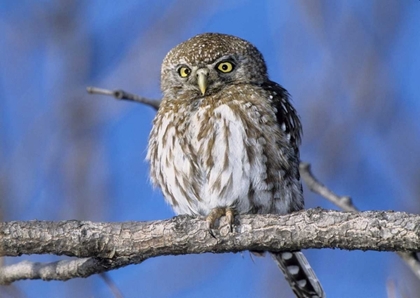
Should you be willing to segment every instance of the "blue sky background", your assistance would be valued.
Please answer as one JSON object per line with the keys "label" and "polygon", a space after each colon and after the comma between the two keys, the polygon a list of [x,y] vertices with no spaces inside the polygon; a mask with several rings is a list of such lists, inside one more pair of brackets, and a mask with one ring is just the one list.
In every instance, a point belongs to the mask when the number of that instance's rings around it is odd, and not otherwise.
{"label": "blue sky background", "polygon": [[[150,107],[87,94],[85,88],[90,85],[113,89],[118,88],[152,98],[160,98],[159,81],[160,65],[166,53],[175,45],[198,33],[219,32],[237,35],[254,43],[265,56],[271,78],[284,86],[291,94],[304,126],[304,137],[301,154],[303,160],[311,163],[318,178],[339,194],[352,196],[360,210],[395,210],[419,213],[420,175],[420,1],[411,0],[341,1],[118,1],[58,1],[0,1],[0,219],[4,221],[37,219],[46,220],[143,221],[169,218],[174,215],[158,190],[154,191],[148,181],[148,168],[145,157],[148,135],[155,112]],[[236,254],[213,254],[155,258],[136,266],[131,266],[108,273],[126,297],[293,297],[281,274],[270,258],[252,258],[245,252]],[[399,297],[418,297],[420,292],[419,282],[394,253],[324,250],[305,251],[329,297],[387,297],[387,284],[394,284]],[[8,287],[0,287],[0,297],[114,297],[99,276],[65,282],[22,281]],[[337,208],[305,189],[306,207]],[[2,259],[3,263],[10,264],[25,259],[44,262],[58,260],[53,256],[24,256]]]}

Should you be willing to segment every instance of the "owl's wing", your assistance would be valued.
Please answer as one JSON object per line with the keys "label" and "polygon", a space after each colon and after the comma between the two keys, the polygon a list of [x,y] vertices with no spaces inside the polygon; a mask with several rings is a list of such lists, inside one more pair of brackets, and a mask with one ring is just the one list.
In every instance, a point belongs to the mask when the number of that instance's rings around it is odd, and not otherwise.
{"label": "owl's wing", "polygon": [[296,111],[293,107],[290,102],[290,96],[286,89],[274,82],[270,81],[264,83],[262,87],[266,90],[269,91],[272,97],[272,105],[276,110],[276,114],[277,120],[281,130],[284,132],[289,141],[292,145],[297,151],[301,141],[302,129],[301,123]]}
{"label": "owl's wing", "polygon": [[[287,280],[298,298],[324,298],[325,294],[319,281],[305,257],[299,250],[295,252],[291,252],[271,253],[278,266],[283,272]],[[296,168],[299,162],[299,147],[301,140],[302,128],[301,123],[296,111],[290,103],[289,99],[289,95],[287,91],[277,83],[270,81],[263,85],[264,89],[270,93],[271,104],[275,108],[277,121],[280,128],[283,132],[288,142],[294,148]],[[299,172],[296,170],[295,174],[299,180]]]}

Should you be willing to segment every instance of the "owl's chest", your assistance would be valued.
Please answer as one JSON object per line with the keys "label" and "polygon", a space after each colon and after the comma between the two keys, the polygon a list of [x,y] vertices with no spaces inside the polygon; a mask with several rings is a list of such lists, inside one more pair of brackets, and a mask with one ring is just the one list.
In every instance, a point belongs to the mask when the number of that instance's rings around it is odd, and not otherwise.
{"label": "owl's chest", "polygon": [[[216,106],[203,106],[193,111],[165,116],[161,122],[166,125],[161,128],[159,135],[161,139],[158,143],[161,148],[158,154],[160,162],[155,168],[162,173],[163,186],[167,189],[165,196],[171,198],[170,202],[177,202],[178,206],[172,203],[177,213],[190,213],[206,215],[214,207],[235,205],[239,213],[249,213],[257,202],[253,198],[263,199],[265,203],[260,205],[269,206],[268,202],[273,185],[270,179],[269,167],[275,169],[277,162],[268,163],[270,152],[277,152],[276,141],[278,134],[278,128],[269,112],[265,112],[258,108],[248,104],[237,106],[233,103]],[[252,208],[251,201],[255,201]]]}
{"label": "owl's chest", "polygon": [[233,158],[228,154],[234,149],[243,148],[245,143],[250,136],[261,135],[261,127],[258,126],[259,121],[258,116],[254,113],[247,113],[233,106],[223,104],[217,107],[205,106],[189,114],[188,119],[183,127],[182,139],[179,141],[188,147],[188,152],[198,161],[198,165],[204,167],[207,171],[214,166],[214,161],[215,155],[219,156],[225,156],[225,158]]}

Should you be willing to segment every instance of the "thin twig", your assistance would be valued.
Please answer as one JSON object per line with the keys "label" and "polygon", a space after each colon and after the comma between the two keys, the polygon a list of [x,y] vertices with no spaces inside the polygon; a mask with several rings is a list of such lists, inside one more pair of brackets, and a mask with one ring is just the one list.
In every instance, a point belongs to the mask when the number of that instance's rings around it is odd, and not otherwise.
{"label": "thin twig", "polygon": [[309,163],[301,162],[299,168],[302,178],[305,182],[311,191],[320,195],[339,207],[345,211],[351,211],[355,212],[359,211],[354,205],[350,197],[348,196],[339,196],[334,193],[330,190],[324,185],[315,178],[311,171],[311,166]]}
{"label": "thin twig", "polygon": [[[359,211],[353,203],[351,198],[347,196],[339,196],[333,192],[320,182],[316,178],[311,171],[311,167],[309,163],[301,162],[299,167],[302,178],[308,186],[311,191],[320,195],[339,207],[345,211],[357,212]],[[396,252],[403,260],[412,271],[416,277],[420,279],[420,260],[415,252]]]}
{"label": "thin twig", "polygon": [[148,105],[152,107],[156,110],[159,108],[160,100],[152,99],[147,98],[135,95],[131,93],[126,92],[123,90],[114,90],[114,91],[106,89],[94,87],[87,87],[87,92],[91,94],[93,94],[106,95],[111,96],[117,99],[132,101]]}
{"label": "thin twig", "polygon": [[413,252],[397,252],[398,255],[404,260],[407,265],[412,271],[415,275],[416,277],[420,279],[420,261],[417,255],[417,253]]}
{"label": "thin twig", "polygon": [[387,294],[387,298],[396,298],[396,288],[395,281],[391,279],[388,279],[386,285]]}
{"label": "thin twig", "polygon": [[122,293],[109,275],[105,272],[99,274],[109,288],[115,298],[122,298],[124,297]]}

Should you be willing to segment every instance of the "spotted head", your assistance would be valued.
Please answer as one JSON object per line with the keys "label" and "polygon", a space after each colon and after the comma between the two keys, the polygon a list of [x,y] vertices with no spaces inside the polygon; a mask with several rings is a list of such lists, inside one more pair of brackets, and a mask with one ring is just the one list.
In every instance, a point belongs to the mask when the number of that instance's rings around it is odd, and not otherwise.
{"label": "spotted head", "polygon": [[166,98],[176,98],[182,95],[188,95],[188,98],[195,98],[216,93],[220,91],[225,87],[232,84],[250,83],[253,84],[261,84],[268,80],[267,73],[267,68],[262,55],[257,48],[247,41],[234,36],[216,33],[204,33],[196,36],[174,47],[167,55],[162,63],[161,76],[161,88]]}

